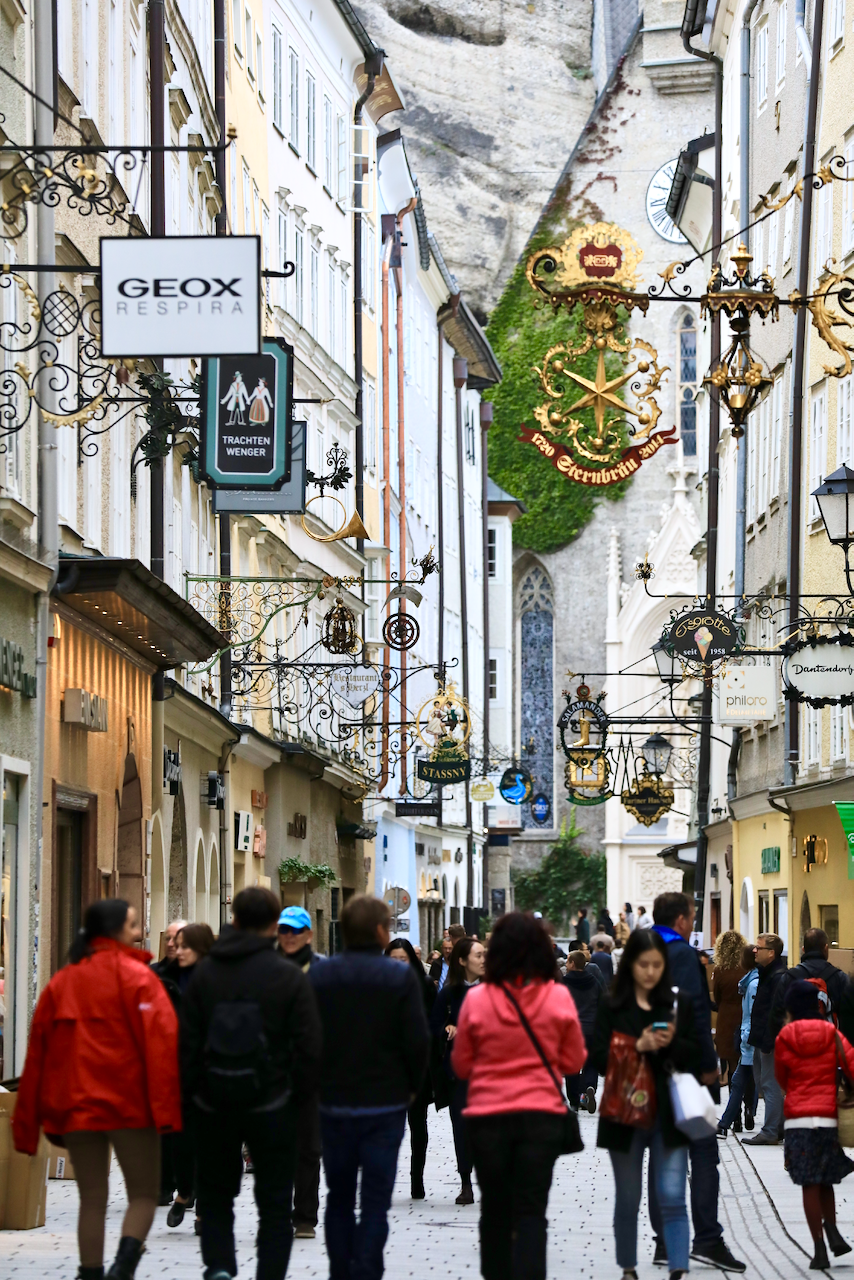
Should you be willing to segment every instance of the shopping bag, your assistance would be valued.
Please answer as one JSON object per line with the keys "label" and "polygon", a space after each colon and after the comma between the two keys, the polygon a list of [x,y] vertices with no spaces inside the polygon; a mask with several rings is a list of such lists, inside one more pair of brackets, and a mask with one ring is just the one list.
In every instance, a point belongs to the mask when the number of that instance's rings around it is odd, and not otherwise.
{"label": "shopping bag", "polygon": [[669,1081],[669,1090],[675,1125],[691,1142],[714,1135],[717,1130],[717,1112],[709,1090],[690,1073],[672,1072]]}
{"label": "shopping bag", "polygon": [[600,1117],[641,1129],[652,1129],[656,1114],[656,1099],[655,1084],[650,1065],[645,1056],[637,1052],[635,1036],[613,1031],[610,1043],[607,1069],[599,1111]]}

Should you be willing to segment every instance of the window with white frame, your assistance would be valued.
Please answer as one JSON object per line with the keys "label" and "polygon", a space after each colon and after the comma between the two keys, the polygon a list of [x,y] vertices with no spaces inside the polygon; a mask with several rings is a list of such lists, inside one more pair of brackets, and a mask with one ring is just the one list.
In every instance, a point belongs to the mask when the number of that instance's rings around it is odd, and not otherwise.
{"label": "window with white frame", "polygon": [[310,250],[310,330],[313,336],[317,337],[319,326],[319,251],[313,244]]}
{"label": "window with white frame", "polygon": [[830,738],[831,762],[845,761],[847,755],[846,730],[846,720],[845,709],[837,705],[830,708]]}
{"label": "window with white frame", "polygon": [[336,317],[336,279],[334,265],[330,262],[327,274],[327,304],[328,308],[327,325],[327,350],[334,359],[335,353]]}
{"label": "window with white frame", "polygon": [[[277,211],[277,237],[278,247],[277,270],[284,270],[284,264],[287,260],[287,212],[283,204],[279,203]],[[279,301],[282,306],[286,306],[286,281],[282,279],[277,281],[279,292]]]}
{"label": "window with white frame", "polygon": [[696,319],[692,313],[683,318],[678,332],[679,354],[679,368],[678,395],[680,430],[684,457],[695,457],[697,452],[696,433],[696,410],[695,399],[697,388],[697,332]]}
{"label": "window with white frame", "polygon": [[370,470],[376,470],[377,460],[377,423],[376,419],[377,411],[376,388],[374,382],[366,377],[363,384],[363,432],[365,464]]}
{"label": "window with white frame", "polygon": [[89,547],[101,550],[102,536],[102,497],[101,454],[87,455],[83,462],[84,499],[83,510],[84,538]]}
{"label": "window with white frame", "polygon": [[260,194],[257,186],[253,181],[253,205],[254,221],[253,228],[256,235],[260,232],[261,228],[260,207]]}
{"label": "window with white frame", "polygon": [[497,700],[498,694],[498,659],[491,657],[488,660],[488,691],[490,701]]}
{"label": "window with white frame", "polygon": [[[270,217],[268,209],[262,203],[262,250],[264,269],[269,271],[271,269],[270,256]],[[270,304],[271,290],[271,282],[268,276],[265,280],[265,290],[267,303]]]}
{"label": "window with white frame", "polygon": [[72,6],[58,3],[54,11],[56,15],[56,34],[58,69],[60,73],[67,83],[72,83],[74,67],[73,58],[73,33],[75,24]]}
{"label": "window with white frame", "polygon": [[831,0],[830,7],[830,19],[828,35],[829,43],[832,49],[843,41],[845,33],[845,0]]}
{"label": "window with white frame", "polygon": [[108,15],[108,53],[109,73],[108,78],[109,140],[112,145],[123,141],[123,94],[124,90],[122,68],[122,24],[123,18],[122,7],[119,0],[110,0]]}
{"label": "window with white frame", "polygon": [[[784,210],[784,222],[782,256],[783,264],[789,261],[792,255],[795,199],[790,199]],[[796,181],[796,173],[789,176],[788,190],[791,195]]]}
{"label": "window with white frame", "polygon": [[237,234],[237,174],[238,164],[236,143],[233,139],[229,147],[230,179],[230,183],[231,193],[229,213],[231,222],[231,232]]}
{"label": "window with white frame", "polygon": [[783,428],[785,369],[775,378],[771,394],[771,443],[768,488],[769,500],[779,495],[781,457]]}
{"label": "window with white frame", "polygon": [[806,739],[806,761],[808,767],[820,765],[821,761],[821,710],[808,705],[806,711],[805,735]]}
{"label": "window with white frame", "polygon": [[247,8],[245,10],[245,52],[247,73],[250,79],[255,79],[255,75],[253,61],[254,45],[253,40],[253,25],[251,11]]}
{"label": "window with white frame", "polygon": [[787,8],[787,0],[782,0],[777,9],[776,50],[776,83],[779,88],[784,79],[786,67]]}
{"label": "window with white frame", "polygon": [[832,255],[833,213],[833,190],[834,186],[832,182],[824,185],[817,193],[815,263],[816,278],[820,277],[828,268],[828,262]]}
{"label": "window with white frame", "polygon": [[109,434],[111,451],[110,462],[110,532],[109,555],[125,558],[131,555],[128,494],[129,490],[129,470],[128,447],[129,424],[127,420],[113,425]]}
{"label": "window with white frame", "polygon": [[339,303],[338,332],[338,360],[342,367],[346,368],[347,360],[348,318],[348,312],[347,279],[342,273],[339,283]]}
{"label": "window with white frame", "polygon": [[[756,275],[760,275],[762,271],[766,269],[767,265],[763,258],[764,250],[765,223],[760,221],[753,226],[751,233],[753,240],[752,246],[753,258],[753,269]],[[753,217],[757,217],[756,212]]]}
{"label": "window with white frame", "polygon": [[323,179],[328,192],[332,195],[333,187],[334,150],[335,146],[334,135],[334,119],[332,103],[329,97],[324,96],[323,104],[324,120],[324,166]]}
{"label": "window with white frame", "polygon": [[299,56],[293,48],[289,46],[289,141],[296,151],[299,152]]}
{"label": "window with white frame", "polygon": [[273,123],[279,131],[283,131],[283,65],[282,61],[283,53],[283,40],[281,32],[276,26],[272,26],[272,83],[273,105]]}
{"label": "window with white frame", "polygon": [[842,184],[842,212],[841,245],[842,253],[846,254],[854,250],[854,137],[847,139],[844,152],[845,160],[844,176],[849,180]]}
{"label": "window with white frame", "polygon": [[365,637],[368,643],[377,642],[381,639],[381,594],[385,588],[381,580],[385,577],[385,566],[383,558],[378,556],[370,556],[368,559],[365,586],[365,593],[367,604],[367,608],[365,616]]}
{"label": "window with white frame", "polygon": [[243,38],[242,31],[243,25],[242,0],[233,0],[232,5],[232,32],[235,52],[239,60],[242,60],[243,48]]}
{"label": "window with white frame", "polygon": [[249,171],[244,160],[243,169],[243,202],[244,234],[252,234],[252,211],[251,213],[252,186]]}
{"label": "window with white frame", "polygon": [[768,477],[770,445],[771,396],[766,394],[753,417],[754,430],[758,425],[758,433],[756,467],[756,511],[757,517],[765,511],[768,501]]}
{"label": "window with white frame", "polygon": [[[810,409],[809,472],[809,489],[811,494],[822,482],[826,471],[827,443],[827,390],[825,385],[813,390]],[[809,520],[817,520],[820,514],[816,500],[811,495],[809,506]]]}
{"label": "window with white frame", "polygon": [[769,272],[772,278],[776,277],[777,268],[779,230],[779,213],[775,212],[767,219],[767,237],[767,264]]}
{"label": "window with white frame", "polygon": [[854,468],[854,423],[852,423],[852,409],[854,409],[854,374],[838,381],[837,390],[837,449],[836,464],[838,468],[844,464]]}
{"label": "window with white frame", "polygon": [[255,60],[255,66],[258,95],[262,102],[264,101],[264,85],[263,62],[263,44],[260,32],[256,27]]}
{"label": "window with white frame", "polygon": [[295,265],[294,280],[294,317],[301,326],[303,322],[304,272],[304,236],[301,229],[296,228],[294,234],[294,261]]}
{"label": "window with white frame", "polygon": [[308,71],[306,77],[306,161],[312,171],[316,171],[316,84],[315,77]]}
{"label": "window with white frame", "polygon": [[346,204],[347,196],[347,127],[345,117],[340,114],[337,118],[337,199],[339,203]]}
{"label": "window with white frame", "polygon": [[[0,454],[0,473],[8,493],[15,498],[21,498],[21,432],[13,432],[5,438],[6,449],[5,458]],[[5,325],[9,326],[7,332],[14,332],[19,318],[19,293],[13,282],[12,288],[4,289],[0,295],[0,317]],[[12,417],[20,414],[21,406],[19,389],[21,381],[14,375],[6,379],[6,386],[11,390],[1,398],[3,409]],[[18,358],[13,350],[4,350],[0,359],[7,372],[13,370]],[[5,263],[14,264],[16,257],[14,246],[3,239],[2,244]],[[73,428],[59,428],[60,432]]]}
{"label": "window with white frame", "polygon": [[761,110],[767,102],[768,96],[768,27],[767,22],[757,29],[755,45],[756,50],[755,65],[755,90],[758,109]]}
{"label": "window with white frame", "polygon": [[756,428],[756,415],[754,412],[753,418],[747,431],[747,461],[745,517],[747,526],[752,525],[758,515],[757,504],[757,491],[756,476],[758,452],[758,432]]}

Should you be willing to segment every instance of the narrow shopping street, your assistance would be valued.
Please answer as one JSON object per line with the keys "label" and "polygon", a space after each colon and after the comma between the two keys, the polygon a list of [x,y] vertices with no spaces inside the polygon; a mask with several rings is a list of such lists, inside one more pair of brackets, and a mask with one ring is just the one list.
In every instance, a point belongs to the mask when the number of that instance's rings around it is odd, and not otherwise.
{"label": "narrow shopping street", "polygon": [[[425,1183],[429,1197],[422,1204],[410,1201],[408,1135],[402,1147],[386,1252],[386,1280],[431,1280],[467,1280],[478,1275],[478,1206],[459,1208],[453,1203],[459,1187],[455,1174],[450,1123],[447,1110],[437,1117],[431,1108],[429,1148]],[[748,1262],[747,1280],[792,1280],[806,1274],[811,1251],[798,1189],[792,1185],[782,1166],[782,1147],[748,1150],[732,1137],[721,1145],[721,1219],[726,1238],[736,1255]],[[613,1181],[608,1155],[595,1147],[596,1119],[582,1115],[580,1123],[587,1148],[581,1157],[564,1157],[557,1163],[550,1203],[549,1280],[598,1280],[619,1274],[613,1255]],[[0,1273],[11,1280],[71,1280],[75,1274],[76,1183],[53,1180],[49,1184],[46,1227],[37,1230],[0,1234]],[[159,1209],[138,1274],[139,1280],[198,1280],[201,1259],[188,1217],[180,1230],[167,1229],[165,1208]],[[247,1175],[235,1208],[238,1257],[242,1277],[253,1275],[256,1218],[251,1181]],[[321,1230],[314,1241],[295,1240],[288,1275],[290,1280],[321,1280],[329,1274]],[[107,1224],[108,1256],[118,1236],[125,1195],[114,1161]],[[647,1213],[641,1209],[638,1270],[641,1280],[666,1274],[652,1265],[652,1238]],[[836,1189],[840,1228],[850,1239],[854,1234],[854,1182]],[[854,1274],[854,1254],[834,1265],[833,1274]],[[691,1269],[698,1275],[721,1274],[694,1262]]]}

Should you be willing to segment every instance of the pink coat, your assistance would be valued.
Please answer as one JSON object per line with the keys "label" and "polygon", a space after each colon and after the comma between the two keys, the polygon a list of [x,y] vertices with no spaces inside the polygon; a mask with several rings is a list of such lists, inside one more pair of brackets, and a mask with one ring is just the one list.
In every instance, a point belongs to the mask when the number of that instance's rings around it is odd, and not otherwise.
{"label": "pink coat", "polygon": [[[469,1080],[467,1116],[534,1110],[560,1114],[565,1109],[554,1083],[502,987],[483,982],[469,990],[463,1003],[452,1050],[452,1068],[457,1077]],[[579,1073],[586,1059],[585,1045],[574,1003],[567,987],[555,982],[535,981],[526,986],[512,986],[512,990],[558,1079]]]}

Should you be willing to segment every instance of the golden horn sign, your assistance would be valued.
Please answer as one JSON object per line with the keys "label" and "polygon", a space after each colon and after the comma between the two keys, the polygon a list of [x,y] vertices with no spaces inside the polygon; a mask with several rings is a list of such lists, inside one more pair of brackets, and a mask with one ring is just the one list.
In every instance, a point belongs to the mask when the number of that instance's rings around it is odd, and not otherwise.
{"label": "golden horn sign", "polygon": [[[302,526],[308,537],[318,542],[329,543],[351,537],[369,539],[370,536],[357,511],[350,518],[340,529],[331,535],[323,536],[313,534],[306,525],[304,515],[301,518]],[[342,511],[347,511],[343,503],[337,498],[332,495],[326,495],[342,507]],[[312,502],[318,500],[323,495],[316,495],[306,503],[306,511]]]}

